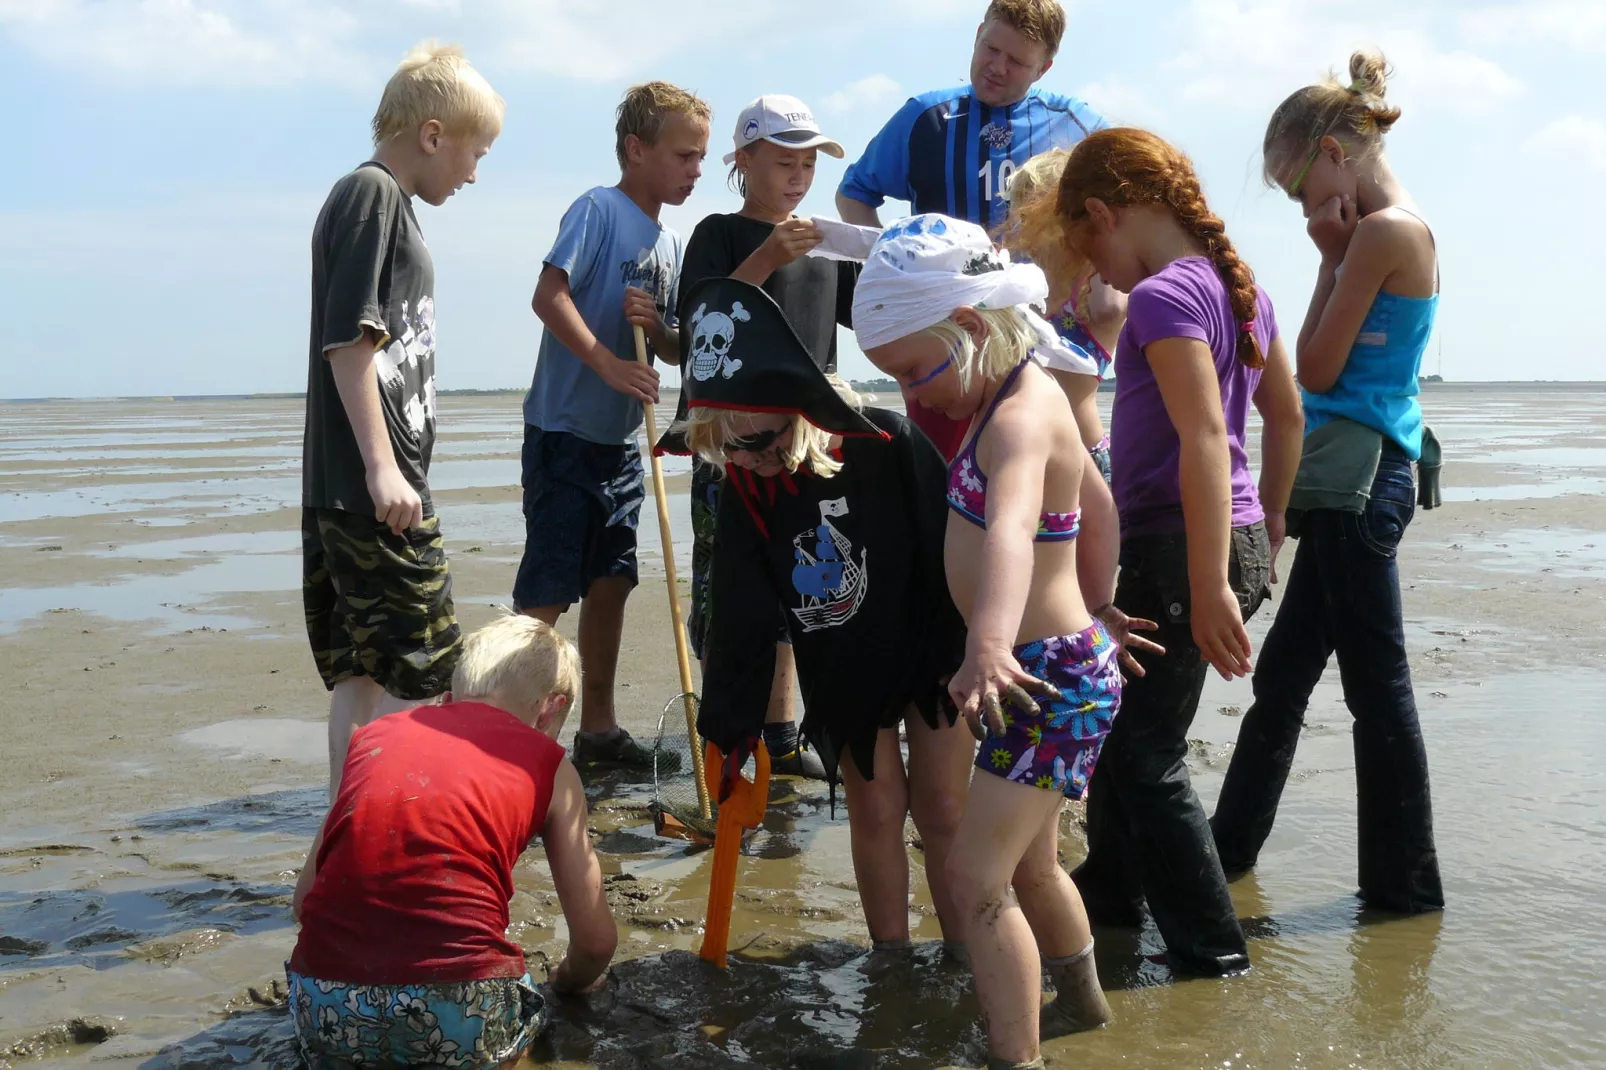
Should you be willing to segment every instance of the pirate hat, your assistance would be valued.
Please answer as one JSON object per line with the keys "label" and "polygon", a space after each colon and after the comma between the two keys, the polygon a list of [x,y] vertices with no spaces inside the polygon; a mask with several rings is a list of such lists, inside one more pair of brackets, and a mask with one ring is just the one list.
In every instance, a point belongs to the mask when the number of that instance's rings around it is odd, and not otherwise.
{"label": "pirate hat", "polygon": [[888,436],[841,398],[794,332],[782,311],[762,288],[732,278],[710,278],[697,284],[681,304],[691,312],[680,324],[681,377],[680,402],[675,420],[654,448],[654,453],[691,454],[682,432],[690,409],[701,408],[799,415],[820,429],[839,436]]}

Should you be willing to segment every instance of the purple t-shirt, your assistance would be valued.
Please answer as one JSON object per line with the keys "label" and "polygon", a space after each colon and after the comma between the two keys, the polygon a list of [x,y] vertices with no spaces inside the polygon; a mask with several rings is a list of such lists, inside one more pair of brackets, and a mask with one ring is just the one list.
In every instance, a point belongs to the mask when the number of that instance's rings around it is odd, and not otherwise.
{"label": "purple t-shirt", "polygon": [[[1203,340],[1213,353],[1229,439],[1234,528],[1265,519],[1248,466],[1245,439],[1247,414],[1262,373],[1243,364],[1235,355],[1238,332],[1226,286],[1210,259],[1196,256],[1177,259],[1131,290],[1126,323],[1121,333],[1114,362],[1117,388],[1111,430],[1112,488],[1119,509],[1122,537],[1184,532],[1179,469],[1180,441],[1143,348],[1162,339],[1181,337]],[[1254,331],[1264,353],[1278,334],[1271,302],[1259,290]]]}

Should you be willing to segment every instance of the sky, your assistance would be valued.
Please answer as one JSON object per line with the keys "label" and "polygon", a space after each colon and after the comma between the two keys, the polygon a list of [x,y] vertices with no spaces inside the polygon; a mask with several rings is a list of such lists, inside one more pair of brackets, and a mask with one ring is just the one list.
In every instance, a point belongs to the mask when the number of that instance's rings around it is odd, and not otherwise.
{"label": "sky", "polygon": [[[470,186],[439,209],[418,205],[437,268],[438,376],[441,389],[527,386],[541,331],[529,298],[563,209],[588,187],[614,183],[613,109],[630,83],[662,77],[698,91],[715,109],[709,161],[695,196],[663,218],[685,236],[703,215],[737,209],[720,164],[740,108],[761,92],[801,96],[853,158],[908,95],[965,82],[972,39],[986,0],[678,0],[58,0],[0,0],[0,97],[7,100],[8,150],[0,167],[0,285],[12,324],[0,349],[1,397],[199,394],[300,391],[306,381],[311,226],[330,185],[371,153],[367,125],[389,72],[414,42],[431,37],[460,43],[509,104],[504,132]],[[1083,97],[1112,121],[1153,128],[1193,155],[1209,198],[1293,334],[1302,319],[1318,262],[1296,207],[1260,182],[1259,144],[1272,109],[1290,92],[1344,66],[1353,47],[1380,46],[1397,69],[1389,94],[1405,113],[1390,138],[1388,158],[1433,225],[1442,252],[1443,302],[1423,371],[1456,380],[1605,380],[1590,307],[1600,308],[1601,185],[1606,181],[1606,107],[1598,75],[1606,56],[1606,0],[1148,0],[1106,5],[1070,0],[1067,37],[1043,87]],[[824,156],[803,213],[834,215],[833,193],[845,164]],[[876,376],[844,331],[841,369],[854,379]]]}

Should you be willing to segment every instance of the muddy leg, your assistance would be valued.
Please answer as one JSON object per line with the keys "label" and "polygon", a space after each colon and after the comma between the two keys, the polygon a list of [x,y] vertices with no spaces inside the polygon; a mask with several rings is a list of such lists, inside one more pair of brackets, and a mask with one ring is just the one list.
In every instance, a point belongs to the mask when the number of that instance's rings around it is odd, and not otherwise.
{"label": "muddy leg", "polygon": [[849,750],[842,755],[841,771],[848,804],[853,864],[869,934],[875,943],[909,940],[908,904],[909,882],[908,852],[904,841],[904,827],[909,805],[908,788],[900,755],[896,729],[882,729],[877,737],[872,780],[863,779]]}
{"label": "muddy leg", "polygon": [[911,815],[922,839],[927,879],[945,940],[962,943],[965,928],[947,879],[947,861],[962,817],[974,752],[974,742],[961,723],[933,730],[912,708],[905,719],[909,753],[908,783]]}
{"label": "muddy leg", "polygon": [[963,919],[978,999],[982,1007],[992,1057],[1026,1064],[1039,1057],[1039,1009],[1041,1001],[1041,962],[1033,932],[1008,883],[1047,822],[1056,821],[1062,798],[1059,793],[1011,782],[992,775],[978,775],[973,779],[956,843],[948,859],[950,886]]}

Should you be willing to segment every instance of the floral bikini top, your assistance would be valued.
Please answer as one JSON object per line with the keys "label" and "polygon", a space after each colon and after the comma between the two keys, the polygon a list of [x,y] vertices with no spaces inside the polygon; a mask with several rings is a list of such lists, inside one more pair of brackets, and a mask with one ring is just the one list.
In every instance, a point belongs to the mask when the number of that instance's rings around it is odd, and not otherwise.
{"label": "floral bikini top", "polygon": [[[949,465],[949,478],[946,500],[952,510],[979,527],[986,529],[985,517],[987,477],[980,469],[976,456],[976,445],[997,407],[1014,385],[1026,362],[1022,362],[1009,375],[977,425],[968,443]],[[1042,542],[1072,540],[1079,535],[1080,512],[1046,512],[1039,513],[1039,525],[1033,541]]]}

